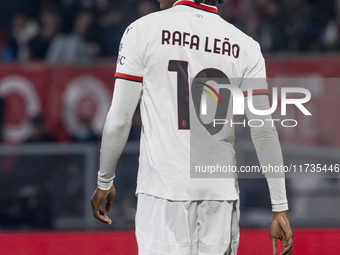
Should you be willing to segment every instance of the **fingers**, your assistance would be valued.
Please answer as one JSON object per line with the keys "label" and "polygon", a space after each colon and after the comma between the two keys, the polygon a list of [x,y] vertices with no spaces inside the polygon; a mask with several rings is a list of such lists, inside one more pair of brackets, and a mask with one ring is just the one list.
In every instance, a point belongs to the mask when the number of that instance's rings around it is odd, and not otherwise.
{"label": "fingers", "polygon": [[288,236],[286,235],[288,234],[284,233],[284,240],[280,241],[282,242],[283,249],[283,253],[282,251],[281,255],[288,255],[292,254],[293,248],[293,235],[291,231]]}
{"label": "fingers", "polygon": [[288,245],[288,241],[287,241],[286,237],[282,231],[281,232],[281,236],[282,238],[280,240],[283,248],[287,246]]}
{"label": "fingers", "polygon": [[273,254],[273,255],[277,255],[278,253],[277,239],[275,238],[271,238],[271,243]]}
{"label": "fingers", "polygon": [[284,247],[283,252],[279,255],[291,255],[293,250],[293,245],[288,245],[290,246]]}
{"label": "fingers", "polygon": [[275,254],[277,254],[277,246],[276,241],[278,238],[281,242],[283,249],[282,253],[279,254],[282,255],[288,255],[292,254],[293,248],[293,238],[294,238],[292,229],[287,215],[285,211],[281,213],[275,213],[274,219],[272,220],[271,225],[271,229],[272,247],[273,245],[273,239],[277,239],[275,240],[276,248],[276,253],[275,253],[273,248],[274,255]]}
{"label": "fingers", "polygon": [[98,188],[95,192],[92,198],[91,203],[93,216],[100,221],[106,224],[111,224],[112,220],[105,214],[101,208],[102,203],[106,200],[107,200],[106,207],[106,211],[110,211],[112,205],[112,201],[115,195],[115,191],[114,186],[109,190],[101,190]]}
{"label": "fingers", "polygon": [[109,226],[112,222],[110,218],[104,213],[100,207],[100,204],[96,203],[96,200],[92,200],[91,202],[92,208],[92,212],[94,217],[100,221],[106,224],[109,224]]}
{"label": "fingers", "polygon": [[99,220],[100,221],[106,224],[111,225],[112,221],[101,209],[96,209],[98,210],[93,210],[93,216]]}
{"label": "fingers", "polygon": [[285,223],[287,224],[281,224],[281,226],[283,233],[283,238],[281,242],[282,242],[283,250],[282,255],[287,255],[292,254],[293,248],[293,241],[294,237],[292,229],[288,218],[287,217]]}
{"label": "fingers", "polygon": [[289,244],[287,246],[283,246],[283,252],[279,255],[291,255],[293,250],[293,243]]}

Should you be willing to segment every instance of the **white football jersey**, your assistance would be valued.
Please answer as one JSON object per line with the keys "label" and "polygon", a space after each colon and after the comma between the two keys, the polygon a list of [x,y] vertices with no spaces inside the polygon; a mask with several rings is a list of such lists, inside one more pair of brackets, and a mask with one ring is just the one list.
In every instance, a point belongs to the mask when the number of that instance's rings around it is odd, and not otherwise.
{"label": "white football jersey", "polygon": [[[177,1],[172,8],[148,15],[134,22],[126,29],[121,42],[115,78],[136,81],[136,86],[142,85],[141,111],[142,125],[137,193],[144,193],[170,200],[238,200],[237,180],[233,178],[191,178],[190,173],[190,131],[193,125],[197,125],[202,110],[192,98],[193,91],[200,90],[199,96],[203,95],[203,89],[222,95],[221,90],[214,88],[214,79],[222,79],[223,83],[232,83],[246,93],[248,88],[252,87],[254,93],[267,93],[267,82],[251,82],[252,78],[266,78],[264,59],[261,54],[259,44],[238,29],[221,18],[218,14],[217,8],[203,4],[197,5],[192,1]],[[234,136],[234,129],[227,125],[217,129],[204,127],[209,126],[207,121],[202,127],[207,129],[203,136],[211,137],[215,142],[214,150],[220,153],[209,155],[225,164],[235,165],[235,153],[233,148]],[[232,117],[232,100],[228,100],[225,117]],[[223,96],[230,99],[230,93]],[[197,84],[202,84],[201,88],[196,88]],[[207,97],[211,104],[213,99]],[[192,118],[197,115],[196,119]]]}

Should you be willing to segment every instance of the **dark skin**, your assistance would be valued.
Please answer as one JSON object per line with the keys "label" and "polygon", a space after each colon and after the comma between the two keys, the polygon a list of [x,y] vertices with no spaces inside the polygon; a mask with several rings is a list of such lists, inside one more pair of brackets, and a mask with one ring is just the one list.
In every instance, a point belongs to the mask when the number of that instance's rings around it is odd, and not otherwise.
{"label": "dark skin", "polygon": [[101,206],[104,202],[106,200],[105,208],[106,212],[110,212],[112,205],[114,197],[115,197],[116,191],[114,186],[113,186],[108,190],[102,190],[98,188],[96,190],[92,198],[91,203],[93,216],[96,218],[100,221],[106,224],[111,225],[112,221],[104,212],[101,207]]}
{"label": "dark skin", "polygon": [[173,5],[177,0],[157,0],[160,4],[160,9],[163,10],[171,8]]}
{"label": "dark skin", "polygon": [[293,248],[293,243],[294,235],[288,218],[287,211],[282,211],[284,212],[275,212],[274,211],[272,220],[270,224],[270,234],[271,244],[273,252],[274,255],[278,254],[278,249],[277,240],[280,240],[281,243],[283,248],[281,255],[287,255],[292,254]]}
{"label": "dark skin", "polygon": [[[172,7],[173,5],[177,0],[157,0],[160,4],[160,9],[164,10]],[[195,3],[198,4],[203,3],[214,6],[218,3],[220,4],[224,2],[224,0],[195,0]]]}
{"label": "dark skin", "polygon": [[[281,242],[283,249],[282,253],[279,255],[288,255],[292,254],[293,248],[293,241],[294,237],[287,213],[287,211],[280,212],[274,212],[272,220],[271,220],[269,232],[270,232],[271,246],[273,251],[273,255],[278,255],[278,250],[277,239]],[[108,190],[102,190],[98,188],[97,189],[94,194],[91,201],[93,216],[103,223],[110,225],[112,221],[104,212],[100,206],[106,201],[105,208],[107,213],[110,211],[116,191],[114,185]],[[176,0],[158,0],[161,10],[167,9],[172,7]],[[195,0],[195,4],[203,3],[212,5],[216,5],[218,3],[223,3],[223,0]]]}

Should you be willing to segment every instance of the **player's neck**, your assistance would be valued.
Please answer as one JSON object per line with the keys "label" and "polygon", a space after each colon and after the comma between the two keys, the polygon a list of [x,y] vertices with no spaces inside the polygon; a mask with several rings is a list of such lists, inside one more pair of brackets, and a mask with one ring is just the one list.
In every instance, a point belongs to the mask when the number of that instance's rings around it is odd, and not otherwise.
{"label": "player's neck", "polygon": [[175,3],[176,2],[178,1],[176,0],[158,0],[160,4],[160,9],[164,10],[167,9],[171,8]]}

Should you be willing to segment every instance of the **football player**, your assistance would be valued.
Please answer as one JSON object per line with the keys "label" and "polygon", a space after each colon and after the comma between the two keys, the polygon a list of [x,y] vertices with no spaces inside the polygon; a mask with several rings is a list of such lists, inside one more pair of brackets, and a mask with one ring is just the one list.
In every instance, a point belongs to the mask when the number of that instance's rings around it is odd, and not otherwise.
{"label": "football player", "polygon": [[[93,214],[99,220],[108,224],[112,222],[100,206],[106,201],[106,211],[110,210],[115,193],[113,182],[116,165],[126,143],[131,125],[132,116],[140,100],[142,124],[137,190],[136,236],[140,255],[163,254],[185,255],[198,254],[236,254],[239,241],[239,202],[237,178],[193,178],[190,174],[190,166],[192,158],[200,162],[199,147],[191,146],[194,135],[191,131],[196,127],[203,135],[195,140],[199,143],[201,139],[209,142],[210,157],[229,166],[236,166],[235,153],[233,148],[234,128],[227,125],[213,128],[201,123],[198,104],[193,95],[202,97],[202,90],[198,93],[195,86],[205,86],[212,89],[218,94],[213,84],[232,83],[247,96],[247,90],[252,89],[253,104],[256,109],[269,109],[268,90],[266,80],[265,63],[258,43],[219,16],[216,4],[224,1],[208,0],[204,1],[184,0],[158,0],[162,10],[139,19],[128,26],[121,41],[115,77],[116,81],[114,94],[103,132],[98,180],[98,187],[91,201]],[[283,254],[291,254],[293,247],[293,234],[287,214],[288,207],[284,177],[267,179],[272,203],[273,217],[270,227],[270,233],[274,255],[278,252],[276,241],[280,239],[283,246]],[[251,128],[252,138],[261,165],[283,165],[282,153],[275,126],[265,125],[259,128]],[[224,109],[226,116],[232,117],[232,108],[229,104],[230,94],[220,88],[219,93],[222,99],[228,99]],[[252,114],[245,103],[245,112],[248,119],[260,118]],[[272,116],[260,116],[267,119]]]}

